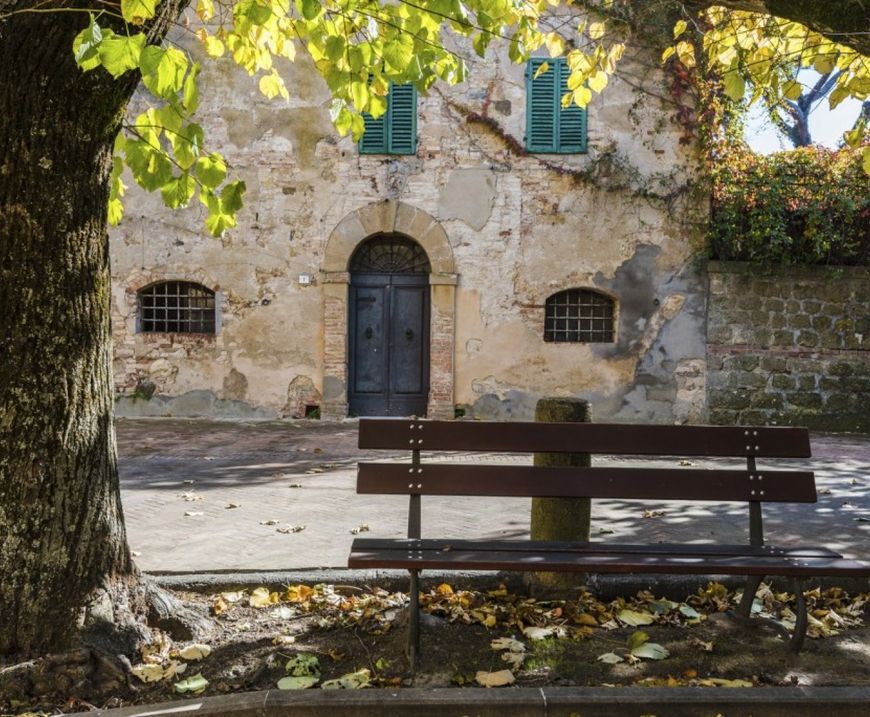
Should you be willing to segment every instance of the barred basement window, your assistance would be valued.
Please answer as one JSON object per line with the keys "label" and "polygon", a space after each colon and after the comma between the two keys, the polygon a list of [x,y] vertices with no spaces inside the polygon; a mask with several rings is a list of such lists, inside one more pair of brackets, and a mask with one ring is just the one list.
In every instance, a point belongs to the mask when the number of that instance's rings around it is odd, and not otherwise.
{"label": "barred basement window", "polygon": [[144,332],[169,332],[214,334],[216,325],[215,293],[204,286],[189,282],[170,281],[153,284],[141,290],[138,294],[139,316],[139,331]]}
{"label": "barred basement window", "polygon": [[545,323],[544,340],[550,342],[599,342],[608,343],[614,341],[614,300],[607,296],[592,290],[582,289],[570,289],[555,294],[547,298],[545,306]]}

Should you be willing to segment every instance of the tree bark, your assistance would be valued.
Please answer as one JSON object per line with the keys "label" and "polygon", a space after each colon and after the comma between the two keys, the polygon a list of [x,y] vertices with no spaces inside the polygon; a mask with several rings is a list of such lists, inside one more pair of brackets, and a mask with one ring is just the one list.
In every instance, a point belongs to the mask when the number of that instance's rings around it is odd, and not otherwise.
{"label": "tree bark", "polygon": [[683,4],[688,8],[698,10],[718,5],[737,10],[743,10],[772,15],[797,22],[834,41],[852,48],[861,54],[870,56],[870,3],[865,0],[684,0]]}
{"label": "tree bark", "polygon": [[[0,654],[28,655],[65,648],[74,632],[88,597],[106,584],[135,580],[136,575],[126,540],[116,461],[111,363],[110,310],[111,288],[106,218],[112,146],[128,101],[141,78],[132,72],[115,81],[102,68],[83,74],[74,62],[72,40],[87,23],[87,14],[73,11],[44,14],[14,14],[0,21],[0,301]],[[180,5],[164,1],[161,17],[151,29],[152,37],[161,37]],[[22,0],[10,9],[33,5]]]}

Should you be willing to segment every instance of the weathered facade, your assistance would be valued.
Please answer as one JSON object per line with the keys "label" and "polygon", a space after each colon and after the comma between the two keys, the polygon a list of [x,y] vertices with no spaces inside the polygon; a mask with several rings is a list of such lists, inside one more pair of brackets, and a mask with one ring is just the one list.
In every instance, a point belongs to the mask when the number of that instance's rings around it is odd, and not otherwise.
{"label": "weathered facade", "polygon": [[[291,101],[270,101],[259,95],[254,82],[228,62],[205,62],[199,118],[211,149],[219,150],[248,189],[238,225],[219,240],[206,235],[199,209],[165,210],[157,197],[130,190],[125,221],[113,233],[115,373],[120,415],[342,416],[348,416],[349,377],[358,358],[349,349],[351,257],[370,237],[399,235],[420,244],[428,257],[427,414],[451,418],[457,408],[472,416],[528,418],[540,395],[577,395],[591,399],[596,420],[698,421],[705,417],[705,284],[697,257],[708,203],[695,187],[697,156],[682,138],[656,56],[629,46],[616,78],[588,107],[588,151],[576,154],[524,153],[526,93],[525,70],[491,48],[484,61],[468,52],[469,81],[461,87],[437,86],[418,102],[415,156],[361,154],[350,138],[339,138],[329,119],[327,88],[304,55],[285,70]],[[191,281],[214,291],[218,316],[214,335],[141,331],[139,290],[159,281]],[[612,302],[614,329],[611,342],[544,341],[545,307],[548,297],[569,289],[590,289]]]}

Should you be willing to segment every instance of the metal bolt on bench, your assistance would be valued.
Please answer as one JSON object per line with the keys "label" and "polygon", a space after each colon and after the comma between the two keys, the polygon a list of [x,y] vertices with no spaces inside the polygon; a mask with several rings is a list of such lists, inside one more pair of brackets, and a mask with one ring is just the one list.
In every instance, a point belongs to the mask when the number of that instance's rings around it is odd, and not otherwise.
{"label": "metal bolt on bench", "polygon": [[[400,419],[360,419],[359,447],[363,449],[411,449],[411,463],[359,463],[357,493],[410,495],[407,539],[354,539],[348,562],[349,568],[407,568],[411,575],[408,655],[413,672],[419,652],[419,571],[429,569],[724,575],[747,576],[743,598],[733,617],[740,622],[771,627],[781,633],[795,653],[801,649],[807,628],[807,608],[802,590],[804,581],[813,576],[870,577],[870,565],[851,560],[827,547],[778,547],[764,544],[762,502],[816,502],[815,475],[810,471],[759,470],[755,459],[810,457],[809,432],[804,428],[774,427],[633,425],[629,424],[459,422]],[[511,497],[585,497],[597,499],[676,500],[720,502],[737,501],[749,503],[749,543],[740,545],[704,544],[612,544],[608,542],[423,539],[421,532],[421,495]],[[420,450],[502,453],[560,452],[623,455],[746,458],[746,469],[548,466],[422,463]],[[797,599],[795,628],[792,633],[775,620],[751,617],[752,600],[764,576],[789,577]]]}

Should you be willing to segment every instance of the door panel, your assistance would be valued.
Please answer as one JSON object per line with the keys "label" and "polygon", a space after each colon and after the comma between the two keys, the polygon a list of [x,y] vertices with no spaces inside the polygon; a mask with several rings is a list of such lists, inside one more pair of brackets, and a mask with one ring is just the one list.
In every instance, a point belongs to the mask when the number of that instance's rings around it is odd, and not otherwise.
{"label": "door panel", "polygon": [[423,328],[426,323],[424,314],[425,304],[424,292],[428,293],[428,287],[392,286],[391,291],[390,345],[389,367],[390,387],[391,394],[414,394],[421,395],[428,390],[428,386],[424,386],[424,366],[426,337],[423,336]]}
{"label": "door panel", "polygon": [[387,389],[387,373],[384,363],[387,335],[385,329],[387,287],[356,287],[352,289],[355,320],[353,342],[355,346],[355,356],[353,380],[353,392],[360,394],[381,394]]}
{"label": "door panel", "polygon": [[424,416],[428,400],[429,382],[429,298],[428,274],[372,274],[354,273],[351,278],[349,322],[349,408],[351,415],[370,416]]}

